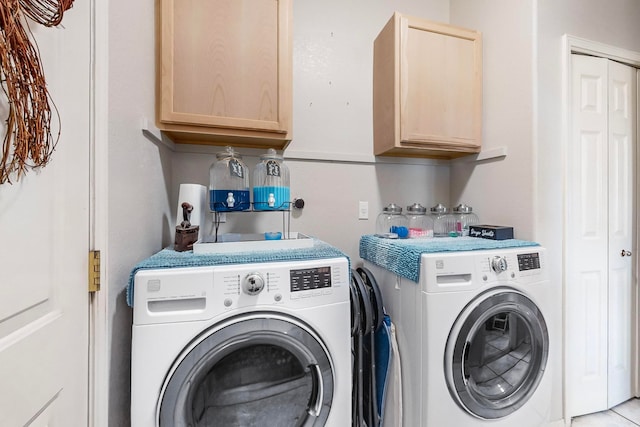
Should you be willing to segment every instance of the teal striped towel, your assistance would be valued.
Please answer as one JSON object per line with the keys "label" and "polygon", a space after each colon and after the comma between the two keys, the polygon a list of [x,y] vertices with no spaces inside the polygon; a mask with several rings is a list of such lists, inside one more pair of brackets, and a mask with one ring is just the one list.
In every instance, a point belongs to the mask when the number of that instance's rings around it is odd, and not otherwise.
{"label": "teal striped towel", "polygon": [[365,235],[360,238],[359,251],[360,257],[392,272],[415,282],[419,281],[421,254],[443,252],[484,250],[521,247],[540,246],[535,242],[515,239],[501,240],[494,240],[471,237],[447,237],[427,239],[390,239],[377,237],[373,235]]}
{"label": "teal striped towel", "polygon": [[264,251],[251,251],[226,254],[195,254],[191,251],[179,252],[166,248],[137,264],[130,273],[126,294],[126,303],[133,308],[133,290],[134,278],[137,271],[143,269],[163,269],[168,268],[191,267],[272,262],[298,261],[316,259],[324,259],[340,257],[345,257],[350,262],[349,257],[340,250],[314,237],[314,246],[307,248],[283,249]]}

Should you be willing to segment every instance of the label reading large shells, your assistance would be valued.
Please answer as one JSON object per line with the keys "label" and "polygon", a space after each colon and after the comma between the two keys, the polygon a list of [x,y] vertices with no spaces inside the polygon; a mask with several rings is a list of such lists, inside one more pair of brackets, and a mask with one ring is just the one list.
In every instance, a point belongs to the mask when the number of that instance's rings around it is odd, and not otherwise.
{"label": "label reading large shells", "polygon": [[280,170],[280,165],[277,161],[271,160],[270,160],[266,162],[266,172],[267,176],[275,176],[279,177],[281,175]]}
{"label": "label reading large shells", "polygon": [[244,178],[244,170],[243,166],[239,161],[235,159],[231,159],[229,162],[229,168],[230,176],[236,176],[240,178]]}

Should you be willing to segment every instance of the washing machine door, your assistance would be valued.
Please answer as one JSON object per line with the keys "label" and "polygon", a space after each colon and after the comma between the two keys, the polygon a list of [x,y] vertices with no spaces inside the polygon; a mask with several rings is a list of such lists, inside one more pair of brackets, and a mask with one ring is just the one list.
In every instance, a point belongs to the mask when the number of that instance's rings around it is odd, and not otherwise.
{"label": "washing machine door", "polygon": [[547,326],[542,314],[534,302],[519,291],[509,288],[495,288],[472,301],[459,315],[450,332],[445,353],[445,372],[450,393],[459,406],[472,415],[484,419],[496,419],[504,417],[517,410],[528,401],[536,390],[544,374],[547,363],[549,342]]}
{"label": "washing machine door", "polygon": [[254,315],[237,318],[209,331],[183,352],[168,375],[162,390],[157,413],[159,427],[263,426],[323,426],[328,416],[333,396],[334,378],[330,355],[320,339],[308,327],[294,319],[272,314]]}

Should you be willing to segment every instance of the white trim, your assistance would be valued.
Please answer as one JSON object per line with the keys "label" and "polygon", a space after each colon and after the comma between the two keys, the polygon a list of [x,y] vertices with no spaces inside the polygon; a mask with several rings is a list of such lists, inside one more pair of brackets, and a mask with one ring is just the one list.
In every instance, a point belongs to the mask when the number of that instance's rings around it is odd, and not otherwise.
{"label": "white trim", "polygon": [[[333,153],[317,151],[307,151],[285,150],[283,155],[286,160],[315,161],[337,163],[364,164],[391,164],[414,165],[446,166],[450,164],[451,160],[445,160],[422,158],[384,157],[353,153]],[[142,118],[140,122],[143,135],[155,144],[165,146],[172,152],[204,154],[215,154],[221,151],[221,146],[194,144],[176,144],[147,118]],[[239,152],[244,155],[257,157],[263,154],[265,150],[233,147]],[[490,154],[482,158],[477,158],[472,155],[460,158],[469,161],[483,160],[495,156]],[[497,156],[506,156],[506,147],[500,147]],[[475,156],[482,156],[483,152]]]}
{"label": "white trim", "polygon": [[[640,199],[638,196],[638,189],[640,189],[640,150],[637,145],[640,144],[640,108],[637,108],[636,115],[636,165],[635,169],[636,179],[636,187],[634,204],[636,212],[635,234],[636,236],[635,246],[632,252],[636,254],[635,273],[635,286],[632,295],[634,303],[633,311],[636,317],[636,321],[633,332],[636,340],[635,345],[635,362],[633,365],[635,368],[635,380],[633,386],[635,396],[640,398],[640,298],[640,287],[638,281],[638,275],[640,268],[638,261],[638,252],[640,249],[640,211]],[[637,103],[640,107],[640,70],[636,70],[636,91]]]}
{"label": "white trim", "polygon": [[[538,7],[538,1],[532,2],[532,9],[531,27],[533,33],[531,39],[532,43],[531,56],[531,63],[532,85],[531,91],[532,107],[532,112],[531,116],[532,124],[532,142],[531,146],[532,170],[533,177],[532,182],[532,190],[533,206],[538,208],[540,201],[540,197],[539,193],[540,189],[540,163],[539,159],[540,155],[539,128],[539,79],[540,79],[538,70],[539,64],[538,44],[539,38],[538,30],[539,26],[538,19],[539,14]],[[540,230],[540,214],[539,209],[533,209],[532,215],[533,219],[532,235],[538,237]]]}
{"label": "white trim", "polygon": [[602,43],[593,41],[586,39],[569,35],[564,35],[565,45],[568,49],[569,54],[576,53],[581,54],[585,54],[608,59],[625,64],[630,65],[636,68],[640,68],[640,52],[631,51]]}
{"label": "white trim", "polygon": [[156,144],[165,145],[170,151],[174,152],[178,151],[177,145],[168,137],[163,135],[162,131],[155,126],[146,118],[141,118],[141,127],[143,135],[148,139]]}
{"label": "white trim", "polygon": [[472,163],[484,161],[489,160],[495,160],[502,159],[507,156],[508,151],[508,147],[503,146],[480,151],[478,154],[466,156],[451,160],[451,164],[462,163]]}
{"label": "white trim", "polygon": [[562,258],[561,262],[562,284],[562,302],[563,306],[562,313],[562,329],[563,344],[562,355],[563,409],[563,416],[570,425],[571,419],[569,412],[570,409],[568,395],[569,383],[569,378],[566,367],[567,363],[566,356],[568,347],[566,338],[567,312],[565,306],[567,299],[567,262],[566,260],[568,227],[569,219],[567,216],[568,209],[567,196],[567,152],[571,137],[571,112],[570,107],[571,85],[571,51],[570,36],[564,35],[563,40],[562,81],[562,112],[561,123],[563,136],[559,147],[562,165],[562,171],[561,175],[562,185]]}
{"label": "white trim", "polygon": [[91,165],[90,176],[90,213],[91,217],[89,235],[91,249],[101,250],[101,291],[91,296],[89,311],[89,414],[88,425],[92,427],[107,427],[109,420],[109,362],[110,358],[108,330],[109,325],[108,312],[108,254],[106,250],[108,246],[108,125],[109,121],[108,86],[109,55],[108,48],[108,21],[109,11],[108,2],[97,0],[91,0],[91,94],[90,117],[91,122],[90,161]]}

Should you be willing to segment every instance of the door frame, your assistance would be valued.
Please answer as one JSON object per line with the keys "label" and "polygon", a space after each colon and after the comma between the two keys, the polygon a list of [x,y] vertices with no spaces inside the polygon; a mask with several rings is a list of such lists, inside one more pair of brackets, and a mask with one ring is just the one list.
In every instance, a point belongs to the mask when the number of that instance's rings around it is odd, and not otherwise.
{"label": "door frame", "polygon": [[90,90],[91,94],[90,109],[90,167],[89,244],[90,250],[101,250],[100,274],[101,290],[90,295],[89,310],[89,369],[88,424],[92,427],[107,427],[109,423],[109,362],[110,358],[108,302],[109,298],[108,255],[108,168],[108,131],[109,123],[108,86],[109,54],[108,49],[109,11],[108,2],[90,0],[91,14],[90,35],[91,39]]}
{"label": "door frame", "polygon": [[[566,241],[569,221],[568,215],[567,194],[568,149],[572,136],[571,92],[572,80],[571,54],[584,54],[607,59],[628,65],[640,70],[640,53],[571,35],[565,34],[563,38],[563,108],[564,116],[562,122],[564,139],[561,150],[563,161],[563,230],[563,240]],[[632,333],[635,338],[635,343],[631,343],[634,350],[632,357],[634,370],[634,380],[633,391],[636,397],[640,396],[640,327],[638,277],[639,266],[636,255],[634,269],[634,289],[632,313],[635,320]],[[567,268],[567,259],[569,255],[565,244],[563,244],[562,276],[563,284],[563,299],[566,306],[566,288],[568,281]],[[567,396],[568,384],[568,377],[567,370],[563,369],[563,388],[565,392],[563,399],[564,412],[567,421],[571,420],[567,416],[568,400]],[[635,252],[640,248],[640,235],[638,228],[640,217],[636,208],[636,213],[634,229],[635,237]],[[640,148],[636,152],[635,167],[636,171],[635,176],[636,192],[640,187],[640,174],[638,170],[640,166]],[[567,315],[563,308],[563,336],[566,337]],[[636,142],[640,144],[640,128],[636,127]],[[640,108],[637,107],[636,122],[640,126]],[[567,353],[567,341],[565,338],[563,346],[565,358]],[[562,365],[566,367],[567,363],[566,358]],[[636,103],[640,106],[640,97]],[[636,90],[640,93],[640,87]]]}

